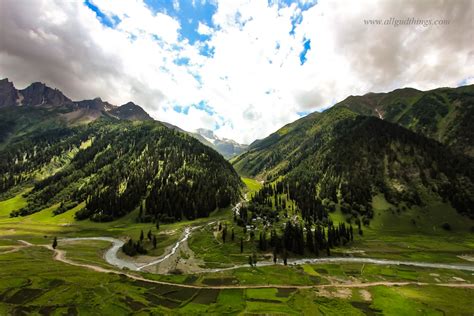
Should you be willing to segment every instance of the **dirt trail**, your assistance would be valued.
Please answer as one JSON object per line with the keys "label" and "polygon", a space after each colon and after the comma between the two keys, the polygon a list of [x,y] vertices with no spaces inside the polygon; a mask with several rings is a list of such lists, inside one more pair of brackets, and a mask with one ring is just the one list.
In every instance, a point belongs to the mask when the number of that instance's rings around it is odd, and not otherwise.
{"label": "dirt trail", "polygon": [[127,277],[135,280],[158,284],[175,286],[179,287],[201,289],[247,289],[270,288],[290,288],[302,289],[335,288],[366,288],[376,286],[406,286],[411,285],[426,286],[433,285],[446,287],[467,288],[474,288],[474,284],[460,283],[445,283],[441,284],[437,283],[415,282],[388,282],[384,281],[376,282],[364,282],[342,283],[338,283],[318,285],[274,285],[270,284],[264,285],[230,285],[210,286],[183,284],[148,279],[142,276],[131,273],[114,270],[88,264],[77,263],[65,257],[66,252],[62,250],[52,248],[51,245],[40,245],[54,252],[53,259],[71,265],[90,269],[96,272],[107,273],[111,273],[119,275],[123,275]]}
{"label": "dirt trail", "polygon": [[31,247],[36,246],[43,247],[49,250],[53,251],[53,259],[69,265],[86,268],[96,272],[122,275],[134,280],[157,284],[174,286],[178,287],[200,289],[247,289],[270,288],[295,289],[313,289],[336,288],[365,288],[377,286],[406,286],[410,285],[425,286],[437,286],[463,288],[474,288],[474,284],[462,283],[437,283],[415,282],[363,282],[341,283],[337,283],[318,285],[279,285],[275,284],[259,285],[226,285],[212,286],[184,284],[148,279],[142,276],[133,273],[121,271],[113,269],[109,269],[89,264],[75,262],[66,258],[66,251],[58,249],[54,249],[51,245],[35,245],[21,240],[26,245],[23,247]]}
{"label": "dirt trail", "polygon": [[0,249],[3,248],[8,248],[8,250],[1,252],[0,251],[0,255],[12,253],[16,252],[26,247],[31,246],[32,246],[32,244],[26,241],[22,240],[18,240],[18,242],[22,243],[22,245],[1,246],[0,245]]}

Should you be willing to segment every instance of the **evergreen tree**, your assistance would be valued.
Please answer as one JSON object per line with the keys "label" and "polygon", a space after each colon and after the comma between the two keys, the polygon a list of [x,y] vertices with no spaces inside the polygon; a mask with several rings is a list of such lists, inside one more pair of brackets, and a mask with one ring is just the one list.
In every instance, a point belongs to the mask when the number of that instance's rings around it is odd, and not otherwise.
{"label": "evergreen tree", "polygon": [[57,249],[56,248],[58,244],[57,239],[57,237],[54,237],[52,245],[53,249]]}
{"label": "evergreen tree", "polygon": [[312,253],[316,252],[315,251],[313,233],[312,235],[311,227],[309,224],[306,229],[306,245],[308,250]]}
{"label": "evergreen tree", "polygon": [[223,230],[222,231],[222,240],[224,244],[226,241],[227,230],[227,226],[224,226]]}
{"label": "evergreen tree", "polygon": [[143,243],[144,238],[144,234],[143,230],[141,230],[140,239],[139,237],[141,243],[142,241]]}
{"label": "evergreen tree", "polygon": [[152,241],[152,234],[151,229],[150,229],[147,234],[147,237],[149,241]]}

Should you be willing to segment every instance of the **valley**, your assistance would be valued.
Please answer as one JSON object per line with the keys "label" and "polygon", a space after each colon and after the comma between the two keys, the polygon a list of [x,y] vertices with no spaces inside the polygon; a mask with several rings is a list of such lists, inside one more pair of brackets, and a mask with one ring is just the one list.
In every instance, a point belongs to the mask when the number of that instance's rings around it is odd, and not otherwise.
{"label": "valley", "polygon": [[364,0],[82,0],[0,0],[0,316],[288,315],[474,316],[474,30],[474,1]]}
{"label": "valley", "polygon": [[[24,95],[24,105],[10,104],[0,108],[0,261],[0,314],[104,314],[256,314],[260,313],[353,315],[443,314],[469,314],[473,309],[474,274],[473,165],[472,157],[447,141],[439,142],[436,135],[419,133],[402,125],[380,119],[379,107],[370,115],[361,114],[359,107],[338,105],[323,112],[312,113],[251,144],[244,152],[228,160],[191,134],[153,119],[137,105],[128,103],[119,108],[102,101],[72,101],[60,92],[38,84],[18,92],[2,81],[9,93]],[[445,94],[469,101],[472,86],[456,92],[442,90]],[[457,115],[471,116],[460,107]]]}
{"label": "valley", "polygon": [[[232,208],[212,213],[209,218],[161,225],[159,230],[149,224],[143,223],[129,224],[125,218],[109,223],[77,222],[71,214],[53,216],[52,209],[22,218],[10,218],[4,214],[0,221],[2,248],[0,254],[2,269],[2,291],[5,302],[0,305],[7,310],[41,311],[91,313],[99,310],[118,313],[142,311],[192,313],[227,312],[234,313],[268,311],[309,312],[317,308],[318,313],[365,313],[380,311],[390,314],[393,310],[388,303],[397,304],[397,313],[409,312],[413,307],[426,313],[442,309],[466,314],[472,307],[470,299],[474,280],[474,265],[465,258],[474,257],[472,245],[474,240],[464,233],[462,226],[455,226],[457,231],[447,232],[431,228],[420,234],[416,228],[408,229],[401,225],[384,234],[380,229],[397,218],[403,224],[403,214],[383,219],[372,227],[364,229],[364,236],[356,239],[350,246],[333,249],[331,257],[289,259],[287,266],[280,261],[274,266],[271,254],[259,253],[257,265],[251,268],[245,260],[252,248],[240,254],[238,243],[223,243],[219,235],[215,236],[219,222],[232,222]],[[150,255],[134,258],[124,255],[117,247],[125,236],[136,236],[149,229],[157,232],[160,242],[155,258]],[[0,203],[1,208],[23,204],[21,195]],[[54,251],[51,247],[51,238],[58,235],[58,246]],[[137,269],[165,258],[164,269],[158,264]],[[197,267],[195,271],[175,270],[180,266]],[[88,297],[87,303],[79,297],[72,298],[74,291]],[[56,285],[48,291],[41,290],[48,282]],[[110,300],[103,304],[99,298],[106,293]],[[456,297],[458,304],[448,303],[450,296]],[[23,305],[20,294],[31,303]],[[253,247],[250,241],[245,247]]]}

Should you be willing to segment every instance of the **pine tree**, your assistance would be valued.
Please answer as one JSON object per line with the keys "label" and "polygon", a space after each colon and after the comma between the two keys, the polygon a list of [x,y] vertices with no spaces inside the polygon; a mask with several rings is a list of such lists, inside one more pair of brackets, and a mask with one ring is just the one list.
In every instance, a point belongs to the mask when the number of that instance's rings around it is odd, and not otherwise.
{"label": "pine tree", "polygon": [[57,245],[58,245],[57,238],[58,237],[54,237],[54,239],[52,245],[53,249],[56,249]]}
{"label": "pine tree", "polygon": [[222,240],[224,244],[226,241],[227,230],[227,226],[224,226],[223,230],[222,231]]}
{"label": "pine tree", "polygon": [[144,233],[142,229],[141,231],[140,238],[140,242],[143,242],[144,238]]}
{"label": "pine tree", "polygon": [[149,241],[152,241],[152,234],[151,229],[150,229],[147,234],[147,237]]}
{"label": "pine tree", "polygon": [[313,253],[315,252],[314,241],[313,235],[311,230],[311,226],[308,225],[306,229],[306,245],[308,249],[311,253]]}

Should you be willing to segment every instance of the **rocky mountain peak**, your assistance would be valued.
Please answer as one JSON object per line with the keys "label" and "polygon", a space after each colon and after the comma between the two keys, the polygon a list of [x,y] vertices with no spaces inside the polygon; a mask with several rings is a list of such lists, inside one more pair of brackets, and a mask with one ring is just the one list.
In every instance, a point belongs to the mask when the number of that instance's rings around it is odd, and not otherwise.
{"label": "rocky mountain peak", "polygon": [[5,78],[0,80],[0,108],[3,107],[14,105],[16,104],[18,96],[18,94],[12,82],[9,81],[8,78]]}

